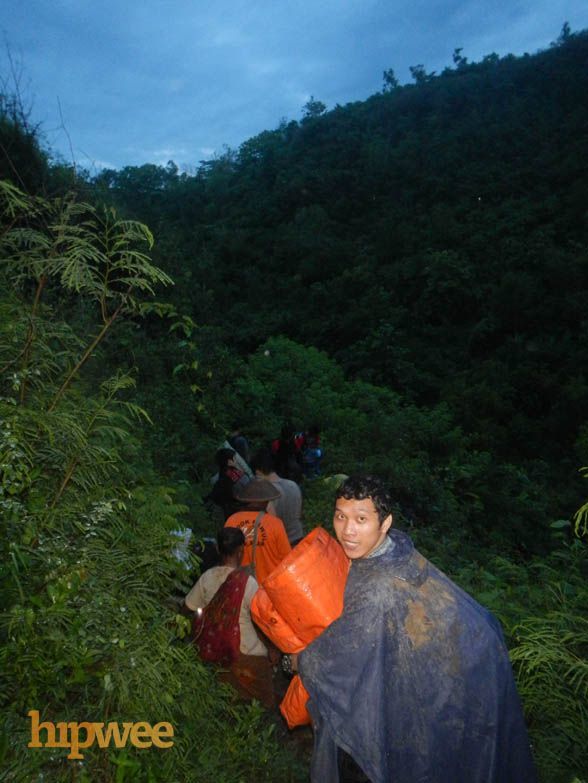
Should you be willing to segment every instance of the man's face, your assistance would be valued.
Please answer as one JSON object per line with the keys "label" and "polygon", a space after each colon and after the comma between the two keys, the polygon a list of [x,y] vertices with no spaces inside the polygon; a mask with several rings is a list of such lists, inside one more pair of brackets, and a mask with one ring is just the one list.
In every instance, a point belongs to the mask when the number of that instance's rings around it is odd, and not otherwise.
{"label": "man's face", "polygon": [[337,498],[334,516],[334,527],[337,538],[348,558],[357,559],[365,557],[375,550],[383,542],[392,522],[391,514],[380,525],[376,509],[371,498],[361,500]]}

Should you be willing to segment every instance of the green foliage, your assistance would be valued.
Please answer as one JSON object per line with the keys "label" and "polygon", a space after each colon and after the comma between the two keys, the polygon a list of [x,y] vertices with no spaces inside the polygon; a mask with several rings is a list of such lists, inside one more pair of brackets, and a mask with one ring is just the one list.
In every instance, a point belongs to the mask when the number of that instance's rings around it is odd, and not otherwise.
{"label": "green foliage", "polygon": [[[588,502],[581,506],[574,516],[575,524],[575,531],[576,535],[585,537],[588,533]],[[581,468],[584,477],[588,477],[588,468]]]}
{"label": "green foliage", "polygon": [[588,674],[586,658],[588,647],[588,628],[585,617],[574,611],[562,599],[562,606],[549,612],[547,616],[526,619],[517,629],[521,641],[512,651],[513,662],[519,669],[520,692],[529,717],[531,734],[535,741],[537,760],[546,781],[568,780],[570,774],[587,776],[588,770],[583,749],[588,738],[588,715],[586,711]]}
{"label": "green foliage", "polygon": [[435,76],[435,71],[428,75],[423,64],[419,64],[414,66],[410,66],[409,69],[411,76],[414,80],[417,85],[421,85],[429,81]]}
{"label": "green foliage", "polygon": [[476,569],[465,567],[456,572],[457,580],[500,617],[506,632],[519,690],[524,706],[541,779],[549,783],[569,781],[575,775],[584,779],[588,772],[584,750],[588,738],[588,664],[588,624],[585,613],[588,591],[586,580],[588,572],[588,550],[583,542],[576,541],[571,545],[565,545],[546,560],[535,559],[529,565],[502,558],[495,559]]}
{"label": "green foliage", "polygon": [[[264,767],[276,741],[256,706],[244,711],[229,702],[179,639],[183,629],[163,600],[182,575],[170,575],[168,531],[186,521],[203,534],[214,527],[200,498],[208,491],[214,452],[236,418],[255,446],[268,444],[287,418],[298,428],[320,425],[326,478],[305,484],[305,526],[330,525],[334,475],[369,470],[384,476],[396,494],[395,524],[409,528],[420,549],[499,616],[509,642],[542,776],[549,783],[585,776],[586,548],[573,538],[571,517],[584,496],[575,469],[588,455],[586,419],[587,306],[586,157],[587,32],[572,34],[567,23],[553,48],[530,57],[490,55],[473,64],[456,48],[452,65],[437,76],[413,65],[414,84],[400,86],[389,68],[381,94],[331,111],[311,98],[300,122],[282,122],[186,176],[172,164],[103,172],[91,183],[96,196],[157,229],[157,245],[142,225],[68,197],[45,202],[1,184],[4,285],[0,305],[2,507],[8,526],[1,583],[8,592],[8,671],[19,677],[16,632],[41,663],[25,682],[30,692],[38,679],[52,696],[56,713],[78,716],[75,705],[109,704],[113,715],[131,715],[136,706],[170,715],[193,739],[173,756],[94,755],[79,779],[290,779],[281,757]],[[118,596],[148,627],[156,649],[145,650],[138,629],[126,635],[107,599],[103,641],[84,642],[94,657],[86,660],[79,628],[100,624],[91,588]],[[145,301],[169,275],[177,281],[167,306]],[[138,569],[149,600],[144,608],[136,575],[122,564],[144,557],[148,574]],[[126,656],[128,650],[148,673],[142,690]],[[80,541],[85,556],[82,577],[68,548]],[[576,535],[586,534],[586,505],[575,517]],[[64,662],[53,680],[47,661],[63,652]],[[23,731],[22,712],[9,714],[14,732]],[[132,375],[118,372],[120,357],[139,369]],[[35,759],[59,779],[63,766]],[[145,536],[144,551],[136,548],[128,531]],[[164,483],[150,473],[151,463],[166,475]]]}
{"label": "green foliage", "polygon": [[[21,364],[15,382],[20,386],[20,401],[24,400],[29,377],[41,372],[34,362],[43,361],[49,347],[47,341],[39,341],[38,324],[42,294],[47,287],[56,284],[66,291],[84,296],[84,303],[94,303],[99,309],[101,323],[96,333],[86,344],[77,361],[71,363],[62,383],[49,405],[49,412],[55,408],[63,395],[118,318],[141,313],[141,295],[152,295],[156,284],[167,284],[172,281],[164,272],[153,265],[148,256],[136,247],[142,243],[152,246],[153,239],[148,229],[140,224],[119,219],[112,208],[101,210],[88,204],[79,204],[70,196],[49,201],[27,196],[6,182],[0,183],[0,204],[5,223],[0,238],[0,252],[2,256],[2,274],[18,294],[34,284],[36,288],[33,303],[17,320],[16,331],[28,320],[27,334],[22,350],[6,367]],[[72,358],[66,353],[53,354],[57,359]]]}
{"label": "green foliage", "polygon": [[[361,381],[348,379],[339,365],[324,353],[279,336],[268,340],[245,362],[229,354],[223,366],[212,369],[211,390],[199,398],[204,410],[226,432],[234,419],[239,419],[244,430],[252,436],[254,446],[267,445],[279,432],[283,422],[289,420],[299,430],[315,424],[321,428],[321,441],[324,451],[323,470],[326,475],[372,471],[387,478],[397,500],[399,516],[409,525],[433,527],[439,532],[459,527],[465,540],[481,542],[496,549],[513,546],[537,550],[549,540],[548,514],[541,487],[531,474],[513,465],[495,462],[490,453],[476,448],[455,421],[448,406],[443,404],[428,409],[409,404],[393,391]],[[509,519],[508,531],[501,523],[501,517]],[[209,455],[213,453],[214,442],[208,441]]]}
{"label": "green foliage", "polygon": [[336,474],[312,481],[304,486],[304,525],[307,533],[318,526],[323,527],[334,535],[333,521],[335,492],[343,478],[344,474]]}
{"label": "green foliage", "polygon": [[18,64],[13,59],[8,49],[5,53],[11,76],[0,75],[0,180],[9,180],[29,191],[35,191],[41,188],[49,175],[48,155],[41,145],[39,127],[31,122],[31,111],[26,107],[24,97],[19,90]]}
{"label": "green foliage", "polygon": [[399,82],[395,75],[394,71],[391,67],[383,72],[383,92],[390,92],[399,87]]}
{"label": "green foliage", "polygon": [[[397,392],[405,402],[433,412],[443,402],[467,439],[478,467],[487,459],[493,473],[488,499],[505,474],[508,484],[530,482],[529,498],[538,500],[538,525],[544,530],[555,516],[571,515],[581,496],[572,449],[582,450],[588,387],[584,374],[587,356],[586,200],[587,182],[581,163],[586,157],[586,52],[588,34],[563,32],[555,47],[530,57],[488,55],[476,64],[455,49],[453,66],[438,76],[417,69],[419,84],[398,85],[382,94],[264,132],[203,166],[191,177],[170,167],[132,167],[98,176],[96,185],[128,214],[149,219],[159,230],[155,258],[177,281],[173,302],[217,340],[207,341],[213,356],[220,358],[222,345],[236,366],[269,338],[279,335],[329,353],[346,374]],[[505,506],[492,522],[510,531]],[[171,460],[181,470],[177,437]],[[231,368],[208,367],[228,380]],[[250,420],[261,437],[268,429]],[[517,509],[525,493],[519,486]]]}
{"label": "green foliage", "polygon": [[[300,779],[300,770],[277,747],[272,723],[258,705],[241,706],[230,689],[218,685],[212,672],[199,661],[192,646],[185,641],[186,620],[176,613],[172,593],[189,588],[189,572],[174,558],[175,531],[184,526],[187,509],[174,499],[175,489],[161,485],[150,472],[148,458],[140,452],[140,428],[152,420],[132,398],[135,380],[121,369],[102,382],[89,384],[85,376],[86,363],[96,352],[107,327],[126,316],[135,318],[149,309],[141,299],[158,283],[170,282],[135,245],[151,238],[148,229],[70,200],[49,202],[30,198],[10,186],[3,186],[3,277],[0,283],[0,307],[4,315],[0,334],[0,507],[2,511],[0,586],[3,610],[0,616],[2,717],[0,728],[3,780],[90,781],[267,781]],[[176,730],[171,750],[86,750],[82,764],[67,760],[67,749],[29,749],[31,709],[39,709],[43,721],[169,721]],[[79,314],[66,323],[58,315],[67,311]],[[50,296],[51,306],[43,304],[41,293]]]}
{"label": "green foliage", "polygon": [[322,102],[314,98],[312,95],[303,108],[303,118],[306,120],[312,119],[320,116],[325,113],[326,109],[326,105]]}

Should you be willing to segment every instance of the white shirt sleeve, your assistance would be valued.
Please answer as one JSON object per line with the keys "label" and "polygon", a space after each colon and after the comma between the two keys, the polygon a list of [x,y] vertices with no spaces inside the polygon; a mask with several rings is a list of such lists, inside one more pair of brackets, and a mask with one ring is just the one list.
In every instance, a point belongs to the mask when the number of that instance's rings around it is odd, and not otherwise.
{"label": "white shirt sleeve", "polygon": [[259,587],[257,581],[253,576],[249,576],[246,585],[243,599],[243,603],[246,608],[249,613],[252,600]]}
{"label": "white shirt sleeve", "polygon": [[247,655],[267,656],[267,649],[257,634],[250,612],[251,602],[258,589],[258,582],[251,576],[249,576],[245,589],[242,603],[240,619],[241,641],[240,651]]}
{"label": "white shirt sleeve", "polygon": [[184,603],[191,611],[195,611],[199,608],[203,608],[206,605],[202,581],[204,577],[201,577],[195,584],[186,596]]}

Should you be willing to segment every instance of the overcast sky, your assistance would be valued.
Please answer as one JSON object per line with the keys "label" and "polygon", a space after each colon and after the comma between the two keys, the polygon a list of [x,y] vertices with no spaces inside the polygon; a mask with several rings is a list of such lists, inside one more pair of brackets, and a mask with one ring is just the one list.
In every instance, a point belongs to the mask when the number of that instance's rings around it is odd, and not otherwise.
{"label": "overcast sky", "polygon": [[22,71],[21,91],[32,108],[32,118],[41,124],[47,143],[56,153],[88,169],[173,161],[189,168],[223,150],[224,145],[234,148],[259,132],[276,128],[281,119],[300,119],[303,106],[311,95],[332,107],[368,97],[381,89],[383,70],[393,68],[401,83],[410,82],[409,65],[423,64],[428,72],[452,65],[452,52],[459,46],[470,60],[480,60],[485,54],[534,53],[557,38],[565,20],[575,32],[588,27],[588,0],[1,0],[0,30],[5,41],[0,60],[4,80],[9,75],[7,50]]}

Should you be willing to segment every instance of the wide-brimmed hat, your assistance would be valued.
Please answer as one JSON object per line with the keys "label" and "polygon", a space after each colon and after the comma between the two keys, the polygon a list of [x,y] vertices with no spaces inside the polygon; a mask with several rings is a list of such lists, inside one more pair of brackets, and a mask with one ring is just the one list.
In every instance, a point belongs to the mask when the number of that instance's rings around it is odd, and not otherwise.
{"label": "wide-brimmed hat", "polygon": [[237,499],[245,504],[249,503],[268,502],[280,498],[280,492],[269,480],[256,478],[250,481],[243,487],[238,490],[236,494]]}

